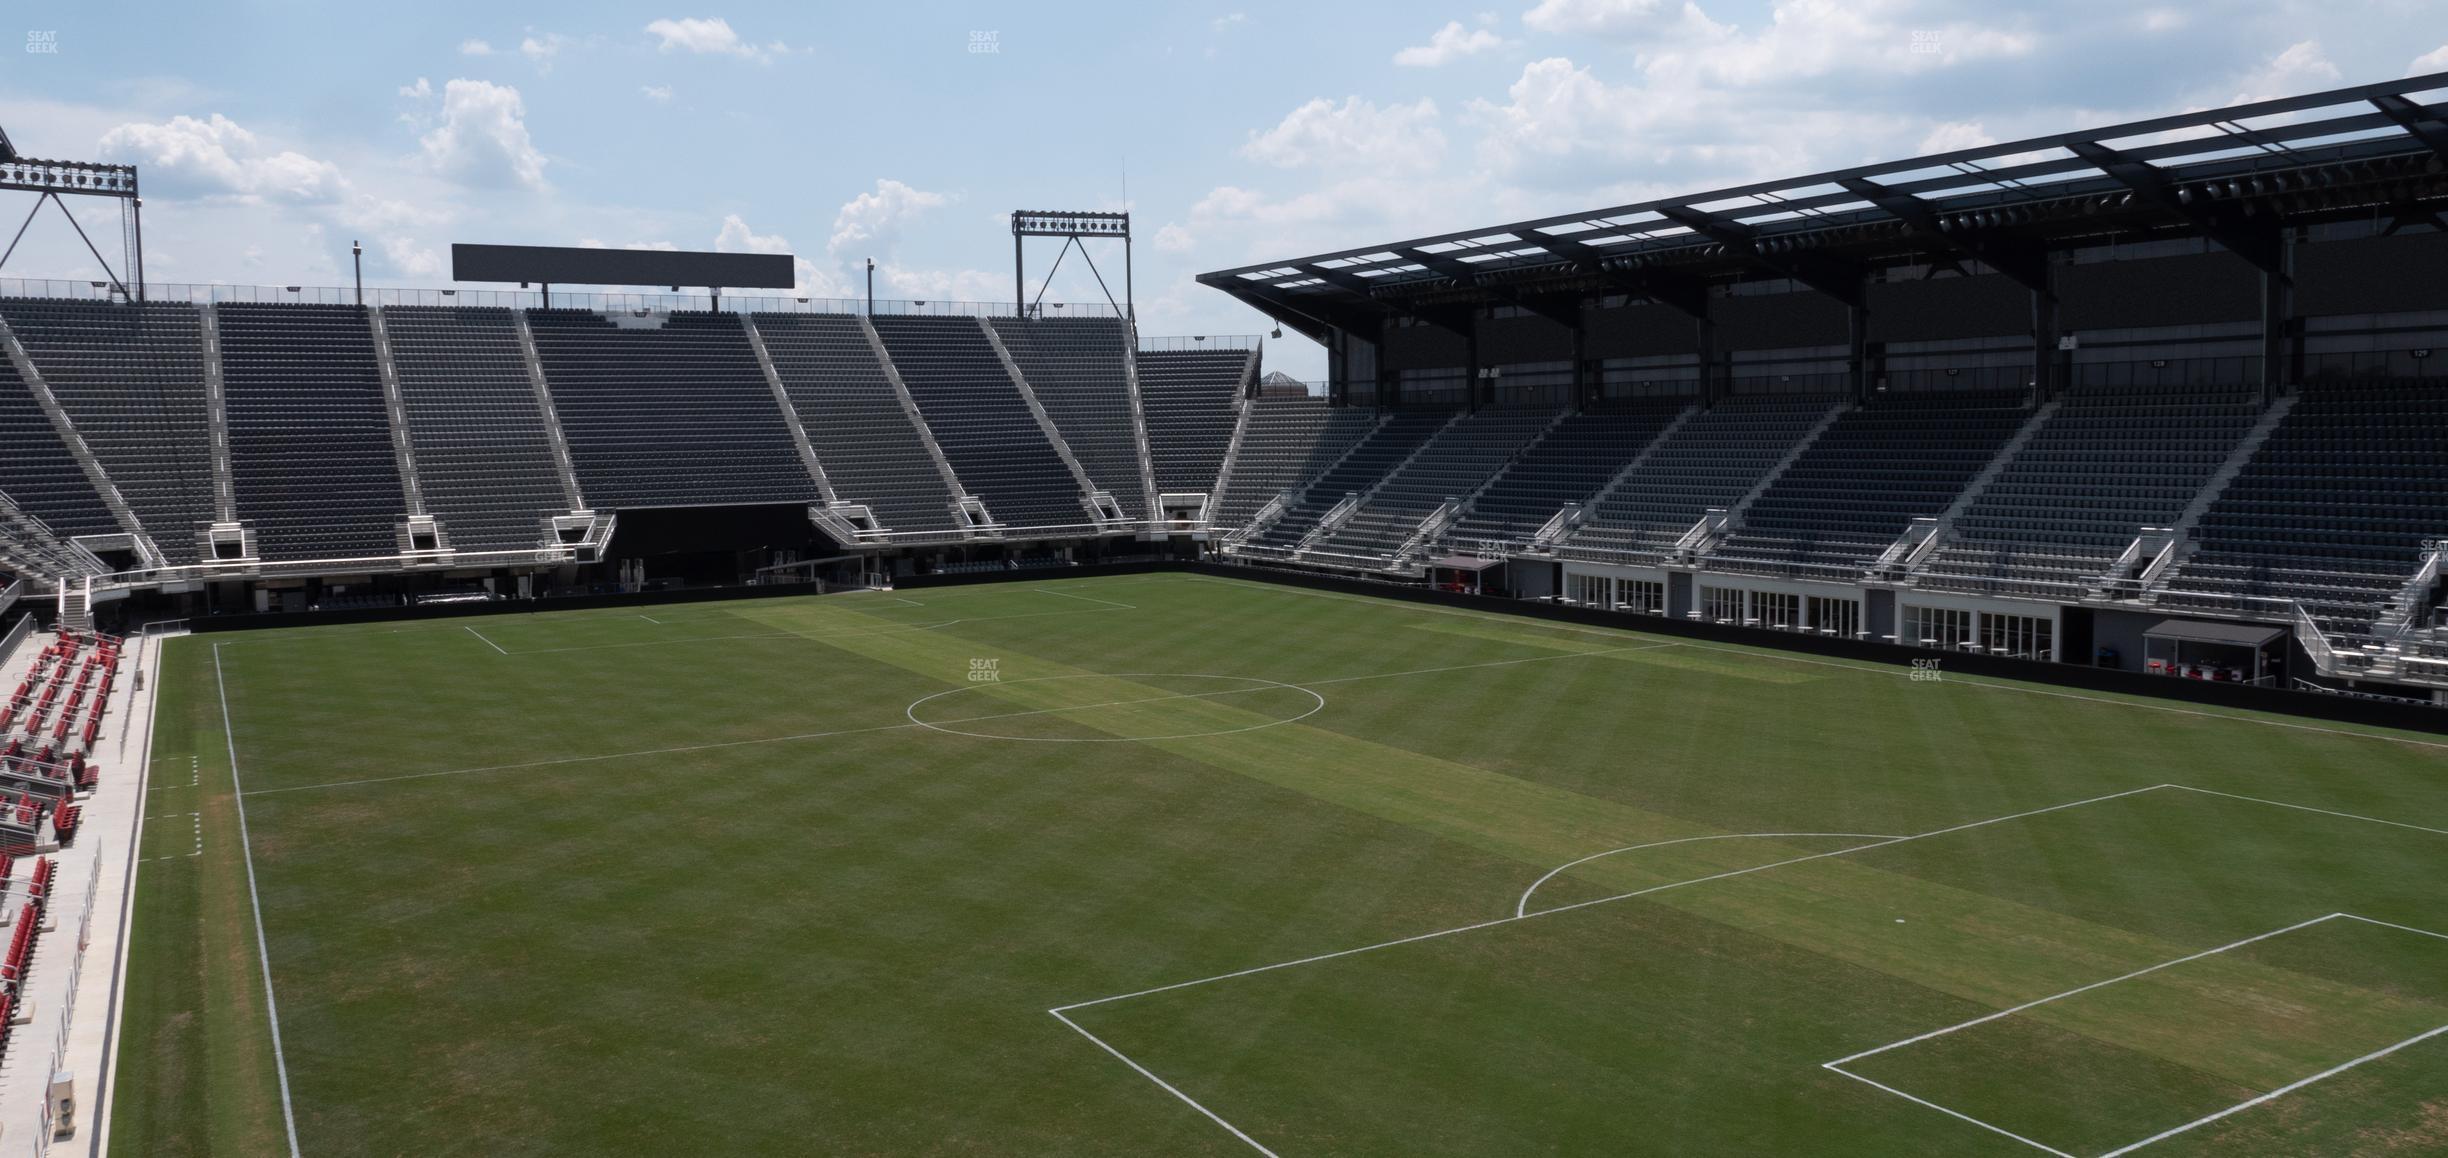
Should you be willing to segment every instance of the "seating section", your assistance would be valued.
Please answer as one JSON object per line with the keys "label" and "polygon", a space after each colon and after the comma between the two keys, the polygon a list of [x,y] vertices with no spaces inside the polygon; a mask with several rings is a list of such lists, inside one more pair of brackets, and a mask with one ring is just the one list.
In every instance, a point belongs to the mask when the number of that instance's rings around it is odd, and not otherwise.
{"label": "seating section", "polygon": [[1314,552],[1364,561],[1389,562],[1430,516],[1449,500],[1467,500],[1526,446],[1558,421],[1555,410],[1539,409],[1489,409],[1465,415],[1438,430],[1408,462],[1382,480],[1352,516],[1313,548]]}
{"label": "seating section", "polygon": [[1251,554],[1289,557],[1304,539],[1344,498],[1366,491],[1397,468],[1455,418],[1450,412],[1397,412],[1353,447],[1348,455],[1305,483],[1303,490],[1276,521],[1244,543],[1241,548]]}
{"label": "seating section", "polygon": [[12,498],[22,511],[42,521],[61,537],[120,533],[121,528],[11,360],[0,358],[0,492]]}
{"label": "seating section", "polygon": [[2306,385],[2293,408],[2211,505],[2194,531],[2199,547],[2161,586],[2160,607],[2284,615],[2284,601],[2300,602],[2333,640],[2353,646],[2365,640],[2378,616],[2418,568],[2425,539],[2448,538],[2448,391],[2437,385],[2389,384]]}
{"label": "seating section", "polygon": [[1101,489],[1108,491],[1128,517],[1146,514],[1124,357],[1129,338],[1119,318],[995,318],[989,323],[1087,475]]}
{"label": "seating section", "polygon": [[1569,557],[1622,562],[1655,562],[1711,508],[1730,508],[1747,494],[1840,402],[1831,396],[1815,396],[1741,397],[1722,400],[1693,416],[1650,452],[1640,467],[1602,498],[1557,553]]}
{"label": "seating section", "polygon": [[227,304],[218,306],[226,418],[237,515],[255,531],[258,556],[275,561],[394,555],[406,509],[371,332],[364,314],[356,306]]}
{"label": "seating section", "polygon": [[659,317],[615,320],[590,310],[554,309],[527,312],[583,497],[595,509],[818,502],[822,496],[802,461],[737,315],[678,310]]}
{"label": "seating section", "polygon": [[1306,480],[1323,471],[1381,423],[1381,415],[1371,410],[1329,406],[1325,398],[1261,398],[1253,400],[1240,451],[1210,523],[1228,529],[1242,527],[1277,495],[1295,490]]}
{"label": "seating section", "polygon": [[1457,545],[1516,545],[1528,541],[1567,504],[1587,501],[1645,448],[1690,404],[1681,399],[1605,412],[1585,412],[1568,415],[1504,467],[1455,525],[1448,538]]}
{"label": "seating section", "polygon": [[964,488],[983,500],[992,518],[1008,527],[1081,526],[1094,520],[1074,477],[1043,433],[975,318],[904,315],[873,318],[891,359]]}
{"label": "seating section", "polygon": [[439,520],[451,547],[458,550],[511,550],[536,547],[548,541],[547,519],[570,508],[511,315],[506,308],[390,307],[383,314],[407,421],[418,481],[427,512]]}
{"label": "seating section", "polygon": [[777,373],[826,474],[842,501],[866,504],[884,529],[896,532],[949,531],[957,528],[952,497],[856,318],[847,315],[776,313],[755,315],[754,319]]}
{"label": "seating section", "polygon": [[2056,599],[2081,599],[2145,526],[2171,526],[2253,426],[2261,410],[2258,390],[2239,387],[2122,388],[2090,387],[2073,390],[1947,530],[1945,542],[1917,574],[1921,587]]}
{"label": "seating section", "polygon": [[0,298],[0,310],[55,396],[159,549],[173,563],[193,563],[199,555],[201,531],[213,515],[213,486],[200,314],[192,304],[137,304],[60,299]]}
{"label": "seating section", "polygon": [[2031,415],[2020,392],[1961,392],[1887,394],[1839,417],[1747,508],[1737,531],[1726,536],[1707,557],[1711,569],[1831,579],[1854,579],[1883,553],[1917,517],[1941,515]]}
{"label": "seating section", "polygon": [[[1149,459],[1161,491],[1220,493],[1210,518],[1249,557],[1361,566],[1391,568],[1447,499],[1467,501],[1441,542],[1476,549],[1520,548],[1569,503],[1587,503],[1585,518],[1556,549],[1562,557],[1654,564],[1711,508],[1748,507],[1700,562],[1712,571],[1854,581],[1918,518],[1947,513],[2031,417],[2020,392],[1893,392],[1853,408],[1831,395],[1642,400],[1584,414],[1525,409],[1379,412],[1303,397],[1241,399],[1247,351],[1189,350],[1137,354]],[[783,389],[840,499],[868,506],[886,531],[958,533],[957,498],[925,447],[930,433],[965,488],[1007,529],[1089,529],[1096,515],[988,338],[990,325],[1090,479],[1133,516],[1144,512],[1121,323],[1106,319],[874,318],[887,361],[854,316],[779,312],[755,317]],[[2395,612],[2428,542],[2448,537],[2448,387],[2438,382],[2313,383],[2197,522],[2180,560],[2144,597],[2166,611],[2282,619],[2301,603],[2336,646],[2378,648],[2378,619]],[[820,501],[739,315],[535,310],[527,314],[586,504],[602,509]],[[2083,598],[2142,527],[2176,525],[2264,414],[2252,388],[2091,386],[2073,389],[1960,510],[1912,581],[1928,589],[2071,601]],[[356,306],[227,303],[216,309],[235,509],[267,562],[386,558],[399,551],[406,508],[371,324]],[[202,312],[197,306],[10,298],[0,313],[139,521],[173,563],[195,561],[214,503]],[[569,505],[511,314],[506,309],[393,307],[383,313],[423,498],[457,550],[527,550],[546,544],[548,517]],[[40,577],[92,569],[66,540],[123,529],[13,360],[0,360],[0,571]],[[29,727],[57,746],[99,726],[74,686],[0,706],[0,731]],[[2431,628],[2374,653],[2448,659],[2448,628]],[[1351,496],[1365,496],[1345,520],[1321,532],[1324,517]],[[1286,507],[1263,528],[1249,524],[1278,495]],[[921,415],[914,423],[892,381],[896,371]],[[1223,459],[1237,421],[1246,421],[1228,474]]]}
{"label": "seating section", "polygon": [[1235,401],[1245,383],[1249,362],[1249,351],[1221,350],[1140,351],[1137,356],[1141,399],[1151,459],[1159,491],[1169,493],[1210,492],[1214,487],[1237,415]]}

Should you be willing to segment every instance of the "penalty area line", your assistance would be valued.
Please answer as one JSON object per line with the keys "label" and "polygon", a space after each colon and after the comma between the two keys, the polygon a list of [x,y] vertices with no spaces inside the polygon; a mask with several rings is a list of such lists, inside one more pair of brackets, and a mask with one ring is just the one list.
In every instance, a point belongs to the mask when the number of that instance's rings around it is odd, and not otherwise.
{"label": "penalty area line", "polygon": [[1061,1009],[1047,1011],[1052,1016],[1174,1097],[1215,1123],[1258,1152],[1273,1158],[1280,1158],[1276,1153],[1222,1117],[1105,1041],[1080,1026],[1065,1015]]}

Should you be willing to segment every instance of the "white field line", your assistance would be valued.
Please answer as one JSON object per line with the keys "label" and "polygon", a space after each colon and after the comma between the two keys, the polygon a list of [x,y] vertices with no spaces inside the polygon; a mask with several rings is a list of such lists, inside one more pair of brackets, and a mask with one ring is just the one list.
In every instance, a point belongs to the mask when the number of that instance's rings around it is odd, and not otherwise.
{"label": "white field line", "polygon": [[1309,956],[1055,1007],[1059,1013],[1379,950],[1475,930],[1524,921],[1694,885],[1742,876],[1775,868],[1924,839],[2158,790],[2168,785],[2152,785],[1976,821],[1866,845],[1796,857],[1553,908],[1456,927],[1338,951]]}
{"label": "white field line", "polygon": [[2119,975],[2066,990],[1958,1023],[1862,1051],[1824,1063],[1823,1068],[1834,1068],[2017,1014],[2036,1007],[2133,979],[2337,919],[2343,914],[2330,913],[2205,950],[2154,964]]}
{"label": "white field line", "polygon": [[2448,836],[2448,829],[2424,826],[2244,795],[2184,785],[2170,785],[2186,791],[2336,817]]}
{"label": "white field line", "polygon": [[2448,933],[2442,933],[2348,913],[2341,913],[2336,915],[2345,919],[2448,941]]}
{"label": "white field line", "polygon": [[465,628],[467,632],[485,643],[499,654],[506,656],[511,654],[499,645],[485,636],[471,625]]}
{"label": "white field line", "polygon": [[[1843,1065],[1997,1020],[2040,1006],[2335,920],[2350,920],[2448,941],[2448,935],[2341,912],[2335,912],[2069,990],[1822,1064],[1823,1068],[1868,1084],[1894,1095],[2053,1154],[2065,1153],[1958,1111],[1843,1069]],[[2448,1032],[2446,1024],[2131,1144],[2107,1152],[2100,1158],[2116,1158],[2273,1100],[2284,1095]]]}
{"label": "white field line", "polygon": [[[1942,684],[2013,692],[2196,717],[2447,750],[2448,742],[2328,727],[2249,715],[2206,711],[2130,700],[2099,697],[1957,676],[1938,681]],[[1505,614],[1392,602],[1387,600],[1203,576],[1186,576],[1181,582],[1213,583],[1237,588],[1352,602],[1515,625],[1534,624],[1544,629],[1613,636],[1644,634],[1636,627],[1606,628],[1554,623]],[[1875,675],[1910,678],[1910,669],[1849,663],[1775,652],[1765,643],[1756,650],[1684,640],[1681,646],[1757,659],[1809,664]]]}
{"label": "white field line", "polygon": [[2371,1061],[2388,1056],[2405,1048],[2448,1033],[2448,1025],[2443,1025],[2243,1102],[2137,1142],[2106,1153],[2102,1158],[2115,1158],[2273,1100],[2286,1094],[2324,1080]]}
{"label": "white field line", "polygon": [[1890,843],[1905,839],[1892,835],[1849,833],[1739,833],[1693,836],[1652,842],[1608,850],[1582,857],[1559,866],[1544,874],[1525,891],[1517,905],[1515,917],[1527,916],[1527,902],[1539,888],[1559,874],[1585,863],[1621,853],[1695,842],[1741,839],[1829,838],[1856,838]]}
{"label": "white field line", "polygon": [[220,645],[216,642],[213,653],[214,665],[237,815],[266,998],[271,1040],[274,1051],[289,1153],[294,1158],[300,1155],[292,1098],[281,1035],[268,948],[251,848],[243,786],[235,750],[234,733],[220,657]]}
{"label": "white field line", "polygon": [[1871,1086],[1892,1095],[1923,1106],[2061,1158],[2077,1157],[2029,1138],[1923,1098],[1908,1093],[1866,1077],[1838,1068],[1830,1063],[1823,1067],[1833,1072]]}
{"label": "white field line", "polygon": [[1274,1154],[1263,1145],[1117,1049],[1088,1033],[1066,1015],[1070,1011],[1388,948],[1521,921],[1701,883],[1745,875],[1767,869],[1946,834],[2155,790],[2166,785],[2156,785],[1969,823],[1872,844],[1801,857],[1531,913],[1517,915],[1336,952],[1328,953],[1056,1007],[1047,1011],[1152,1082],[1212,1120],[1261,1153]]}
{"label": "white field line", "polygon": [[657,620],[650,616],[643,613],[639,613],[638,618],[651,624],[662,625],[662,621]]}
{"label": "white field line", "polygon": [[1060,1021],[1176,1098],[1211,1120],[1260,1153],[1273,1158],[1280,1158],[1273,1151],[1123,1053],[1069,1019],[1059,1010],[1048,1011]]}

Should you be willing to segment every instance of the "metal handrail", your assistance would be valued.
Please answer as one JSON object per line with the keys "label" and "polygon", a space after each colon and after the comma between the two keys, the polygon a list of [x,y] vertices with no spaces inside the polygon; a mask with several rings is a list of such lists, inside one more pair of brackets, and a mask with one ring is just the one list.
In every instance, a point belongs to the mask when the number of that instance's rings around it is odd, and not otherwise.
{"label": "metal handrail", "polygon": [[1163,352],[1209,350],[1224,350],[1243,352],[1260,348],[1264,340],[1262,335],[1252,334],[1198,335],[1140,337],[1137,348],[1141,352]]}
{"label": "metal handrail", "polygon": [[[723,312],[802,312],[848,314],[962,316],[1016,316],[1011,303],[892,299],[866,299],[783,295],[725,295],[719,299]],[[150,282],[144,287],[148,301],[192,303],[358,304],[358,291],[353,287]],[[370,306],[471,306],[541,308],[546,304],[542,291],[406,287],[366,287],[362,302]],[[706,310],[716,303],[708,294],[630,293],[555,289],[550,296],[552,307],[606,310]],[[119,296],[108,284],[85,280],[0,278],[0,296],[115,301]],[[1032,311],[1036,317],[1118,317],[1119,312],[1103,302],[1046,302]]]}

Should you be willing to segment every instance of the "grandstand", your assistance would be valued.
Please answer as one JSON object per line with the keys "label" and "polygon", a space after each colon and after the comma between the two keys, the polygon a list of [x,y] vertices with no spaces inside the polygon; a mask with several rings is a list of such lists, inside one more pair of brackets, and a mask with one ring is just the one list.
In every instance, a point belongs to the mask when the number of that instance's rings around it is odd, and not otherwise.
{"label": "grandstand", "polygon": [[[1222,337],[1141,339],[1126,311],[741,299],[713,312],[643,299],[464,305],[402,291],[363,308],[206,286],[137,302],[23,292],[0,298],[9,359],[0,380],[0,566],[69,602],[194,614],[246,590],[199,586],[219,577],[255,584],[255,610],[380,598],[471,580],[499,593],[745,579],[752,571],[837,582],[1153,554],[1425,583],[1441,564],[1515,596],[2072,664],[2147,668],[2162,624],[2232,623],[2287,632],[2292,662],[2251,664],[2213,649],[2154,670],[2430,700],[2448,687],[2438,645],[2443,384],[2424,359],[2448,338],[2447,236],[2417,209],[2440,193],[2439,158],[2399,104],[2415,79],[1217,272],[1202,279],[1329,347],[1327,396],[1261,389],[1262,342]],[[2267,122],[2250,157],[2196,136],[2132,143],[2219,122]]]}
{"label": "grandstand", "polygon": [[[1222,270],[1200,280],[1327,350],[1321,390],[1272,374],[1258,336],[1142,336],[1133,305],[863,301],[708,295],[0,283],[0,687],[0,1053],[0,1158],[37,1086],[110,1049],[119,1153],[729,1150],[1109,1152],[1621,1152],[1631,1130],[1688,1153],[1971,1153],[1978,1144],[2117,1154],[2192,1130],[2202,1153],[2448,1148],[2434,1098],[2447,996],[2436,874],[2448,657],[2448,222],[2448,74],[2195,113]],[[77,1011],[78,951],[126,937],[130,979]],[[788,257],[674,252],[584,257],[599,269]],[[2372,1061],[2299,1114],[2241,1112]]]}
{"label": "grandstand", "polygon": [[[361,308],[207,286],[133,302],[25,292],[1,297],[0,566],[71,602],[193,614],[216,577],[257,584],[255,610],[382,597],[470,579],[501,593],[743,579],[753,570],[840,582],[1154,553],[1424,583],[1442,562],[1510,595],[2090,666],[2146,668],[2161,624],[2232,623],[2285,630],[2292,662],[2244,666],[2236,654],[2155,668],[2288,687],[2432,698],[2448,688],[2438,650],[2441,384],[2424,359],[2443,339],[2445,236],[2415,209],[2439,192],[2438,157],[2396,103],[2420,78],[1219,272],[1202,279],[1330,348],[1326,397],[1261,389],[1262,342],[1220,337],[1142,339],[1123,311],[742,299],[714,312],[642,299],[465,305],[403,291]],[[2220,118],[2269,121],[2255,156],[2231,156],[2203,137],[2125,144]]]}

